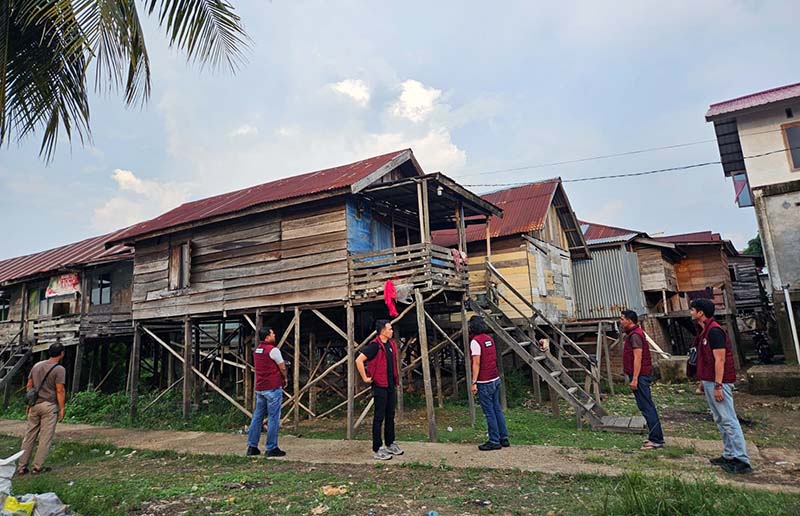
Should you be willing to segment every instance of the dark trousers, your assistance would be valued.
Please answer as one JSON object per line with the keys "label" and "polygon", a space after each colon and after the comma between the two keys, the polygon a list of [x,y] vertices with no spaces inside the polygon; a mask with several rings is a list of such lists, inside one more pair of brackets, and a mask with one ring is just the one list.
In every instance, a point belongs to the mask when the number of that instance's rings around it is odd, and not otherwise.
{"label": "dark trousers", "polygon": [[[372,391],[374,402],[374,412],[372,428],[373,451],[377,451],[385,443],[386,447],[395,442],[395,422],[394,422],[397,397],[395,388],[385,388],[373,386]],[[381,431],[383,425],[383,442]]]}
{"label": "dark trousers", "polygon": [[649,375],[641,375],[638,379],[638,383],[637,390],[634,391],[635,399],[638,407],[646,421],[649,429],[648,440],[656,444],[664,444],[664,438],[663,433],[657,409],[652,399],[651,390],[651,384],[652,380]]}

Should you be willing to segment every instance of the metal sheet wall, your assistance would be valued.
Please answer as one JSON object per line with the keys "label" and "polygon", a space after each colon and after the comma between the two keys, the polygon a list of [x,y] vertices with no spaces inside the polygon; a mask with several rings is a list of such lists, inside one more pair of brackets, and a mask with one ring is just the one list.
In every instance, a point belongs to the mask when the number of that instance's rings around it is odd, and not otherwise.
{"label": "metal sheet wall", "polygon": [[630,309],[642,314],[646,312],[643,292],[641,288],[638,261],[636,253],[630,252],[621,247],[591,251],[592,260],[579,260],[573,262],[573,269],[577,306],[577,318],[582,319],[613,318],[618,317],[621,310]]}

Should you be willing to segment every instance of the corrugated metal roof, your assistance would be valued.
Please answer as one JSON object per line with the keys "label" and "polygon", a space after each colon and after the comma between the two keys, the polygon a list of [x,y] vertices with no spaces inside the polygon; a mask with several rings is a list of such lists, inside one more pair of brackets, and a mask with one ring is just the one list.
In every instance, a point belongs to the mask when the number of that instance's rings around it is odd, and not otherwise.
{"label": "corrugated metal roof", "polygon": [[580,221],[580,226],[588,246],[610,243],[621,242],[626,242],[638,236],[645,235],[645,233],[635,230],[622,228],[584,221]]}
{"label": "corrugated metal roof", "polygon": [[133,253],[133,249],[118,245],[107,249],[105,244],[121,232],[117,231],[37,253],[8,259],[0,261],[0,284],[64,268],[117,259]]}
{"label": "corrugated metal roof", "polygon": [[[493,238],[525,233],[541,229],[552,202],[553,197],[560,183],[560,179],[556,178],[482,195],[482,198],[503,210],[503,217],[499,219],[495,217],[490,221],[490,236]],[[457,244],[457,230],[442,230],[433,233],[433,239],[435,243],[445,246],[452,246]],[[466,232],[467,242],[471,242],[485,239],[486,232],[485,224],[468,225]]]}
{"label": "corrugated metal roof", "polygon": [[721,242],[722,240],[721,235],[710,231],[703,231],[701,232],[697,232],[664,236],[654,238],[654,240],[672,243],[706,243]]}
{"label": "corrugated metal roof", "polygon": [[800,97],[800,83],[796,83],[751,94],[711,105],[706,115],[706,119],[709,121],[715,117],[726,114],[785,100]]}
{"label": "corrugated metal roof", "polygon": [[130,240],[144,234],[239,211],[258,205],[348,187],[379,169],[401,154],[411,149],[402,150],[331,168],[289,177],[236,191],[186,203],[153,219],[135,225],[120,234],[115,240]]}

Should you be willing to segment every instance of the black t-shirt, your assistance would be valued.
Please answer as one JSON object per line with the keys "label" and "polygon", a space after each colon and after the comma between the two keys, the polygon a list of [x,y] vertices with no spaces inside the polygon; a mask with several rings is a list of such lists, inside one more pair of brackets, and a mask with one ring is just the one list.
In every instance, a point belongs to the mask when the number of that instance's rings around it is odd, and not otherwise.
{"label": "black t-shirt", "polygon": [[712,349],[722,349],[726,348],[726,338],[724,332],[719,328],[712,328],[709,332],[707,336],[708,344]]}
{"label": "black t-shirt", "polygon": [[[387,373],[388,385],[392,386],[395,384],[394,377],[394,367],[393,369],[394,358],[391,344],[387,341],[384,346],[387,362]],[[378,352],[379,348],[376,341],[372,341],[363,348],[361,352],[365,355],[368,360],[374,359]]]}

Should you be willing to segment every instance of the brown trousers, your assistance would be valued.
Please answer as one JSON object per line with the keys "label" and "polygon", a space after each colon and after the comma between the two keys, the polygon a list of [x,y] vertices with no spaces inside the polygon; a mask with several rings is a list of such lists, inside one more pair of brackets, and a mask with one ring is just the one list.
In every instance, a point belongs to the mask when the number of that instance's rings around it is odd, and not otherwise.
{"label": "brown trousers", "polygon": [[26,433],[22,443],[23,454],[19,460],[19,466],[22,467],[27,465],[33,450],[34,442],[38,439],[38,449],[33,464],[34,468],[40,469],[49,454],[58,421],[58,404],[45,401],[43,401],[33,406],[28,413]]}

